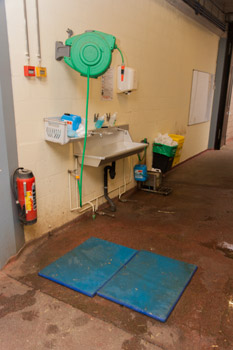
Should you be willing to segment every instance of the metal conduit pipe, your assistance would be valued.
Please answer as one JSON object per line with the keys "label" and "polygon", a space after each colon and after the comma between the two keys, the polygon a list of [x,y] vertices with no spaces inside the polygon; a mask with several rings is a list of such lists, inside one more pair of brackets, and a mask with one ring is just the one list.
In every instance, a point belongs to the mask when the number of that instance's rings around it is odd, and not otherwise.
{"label": "metal conduit pipe", "polygon": [[[219,9],[214,3],[214,5],[216,9],[216,12],[218,12],[219,16],[218,18],[217,15],[213,13],[203,4],[203,5],[197,0],[183,0],[183,2],[184,2],[192,8],[193,8],[197,16],[199,14],[201,15],[207,19],[223,31],[226,31],[226,18],[224,12]],[[212,0],[211,3],[213,4]]]}
{"label": "metal conduit pipe", "polygon": [[26,50],[25,54],[28,60],[28,62],[29,64],[30,56],[29,41],[28,28],[27,11],[27,9],[26,0],[23,1],[24,9],[24,14],[25,26],[25,30],[26,46]]}
{"label": "metal conduit pipe", "polygon": [[41,60],[41,50],[40,35],[40,30],[39,17],[39,13],[38,0],[36,0],[36,12],[37,28],[37,35],[38,51],[37,56],[39,60],[40,63]]}
{"label": "metal conduit pipe", "polygon": [[117,211],[116,210],[116,207],[114,203],[108,195],[108,170],[111,179],[114,179],[116,174],[115,169],[115,161],[113,161],[111,166],[108,166],[104,167],[104,195],[105,199],[109,202],[110,206],[110,210],[113,212]]}

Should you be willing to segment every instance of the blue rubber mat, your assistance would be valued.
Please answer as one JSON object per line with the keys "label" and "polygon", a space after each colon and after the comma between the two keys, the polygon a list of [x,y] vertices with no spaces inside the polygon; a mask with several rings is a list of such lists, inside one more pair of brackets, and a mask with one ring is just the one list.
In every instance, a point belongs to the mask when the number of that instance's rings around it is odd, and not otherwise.
{"label": "blue rubber mat", "polygon": [[160,321],[165,322],[191,279],[197,268],[196,266],[149,252],[145,251],[141,251],[125,266],[102,288],[96,293],[100,296],[130,308]]}
{"label": "blue rubber mat", "polygon": [[63,256],[40,271],[38,275],[53,281],[72,289],[92,297],[96,294],[97,290],[103,286],[109,279],[137,253],[137,251],[129,248],[96,238],[92,237],[79,246],[74,249]]}

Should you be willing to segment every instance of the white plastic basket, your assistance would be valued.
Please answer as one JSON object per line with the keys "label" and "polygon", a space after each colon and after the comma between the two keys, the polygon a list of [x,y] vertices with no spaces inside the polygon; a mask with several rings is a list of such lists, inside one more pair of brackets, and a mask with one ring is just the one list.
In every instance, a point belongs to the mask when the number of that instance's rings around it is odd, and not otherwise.
{"label": "white plastic basket", "polygon": [[62,122],[60,117],[47,117],[49,118],[44,118],[45,136],[45,140],[61,144],[65,144],[69,142],[69,139],[67,135],[67,123],[63,121]]}

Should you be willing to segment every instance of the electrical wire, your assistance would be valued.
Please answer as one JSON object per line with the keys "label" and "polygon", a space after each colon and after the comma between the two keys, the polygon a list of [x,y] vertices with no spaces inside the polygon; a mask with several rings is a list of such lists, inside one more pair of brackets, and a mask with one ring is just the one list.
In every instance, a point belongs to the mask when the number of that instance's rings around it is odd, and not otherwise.
{"label": "electrical wire", "polygon": [[87,138],[88,122],[88,112],[89,98],[89,94],[90,76],[90,68],[88,65],[87,72],[87,86],[86,103],[86,107],[85,126],[85,133],[83,150],[81,166],[80,178],[78,181],[79,199],[80,203],[80,207],[82,207],[82,187],[83,171],[85,154]]}

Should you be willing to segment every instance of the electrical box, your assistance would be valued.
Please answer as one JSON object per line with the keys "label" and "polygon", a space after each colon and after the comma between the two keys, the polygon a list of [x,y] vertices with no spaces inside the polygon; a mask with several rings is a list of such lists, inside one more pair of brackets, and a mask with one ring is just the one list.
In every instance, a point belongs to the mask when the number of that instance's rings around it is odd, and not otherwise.
{"label": "electrical box", "polygon": [[35,76],[35,66],[24,66],[24,76],[26,77],[30,77]]}
{"label": "electrical box", "polygon": [[47,77],[47,69],[44,67],[36,67],[36,77],[40,77],[42,78]]}
{"label": "electrical box", "polygon": [[120,66],[118,66],[117,71],[117,93],[123,93],[128,94],[132,92],[133,90],[137,89],[137,81],[136,72],[133,68],[127,67],[124,68],[124,73],[122,76],[122,67]]}

